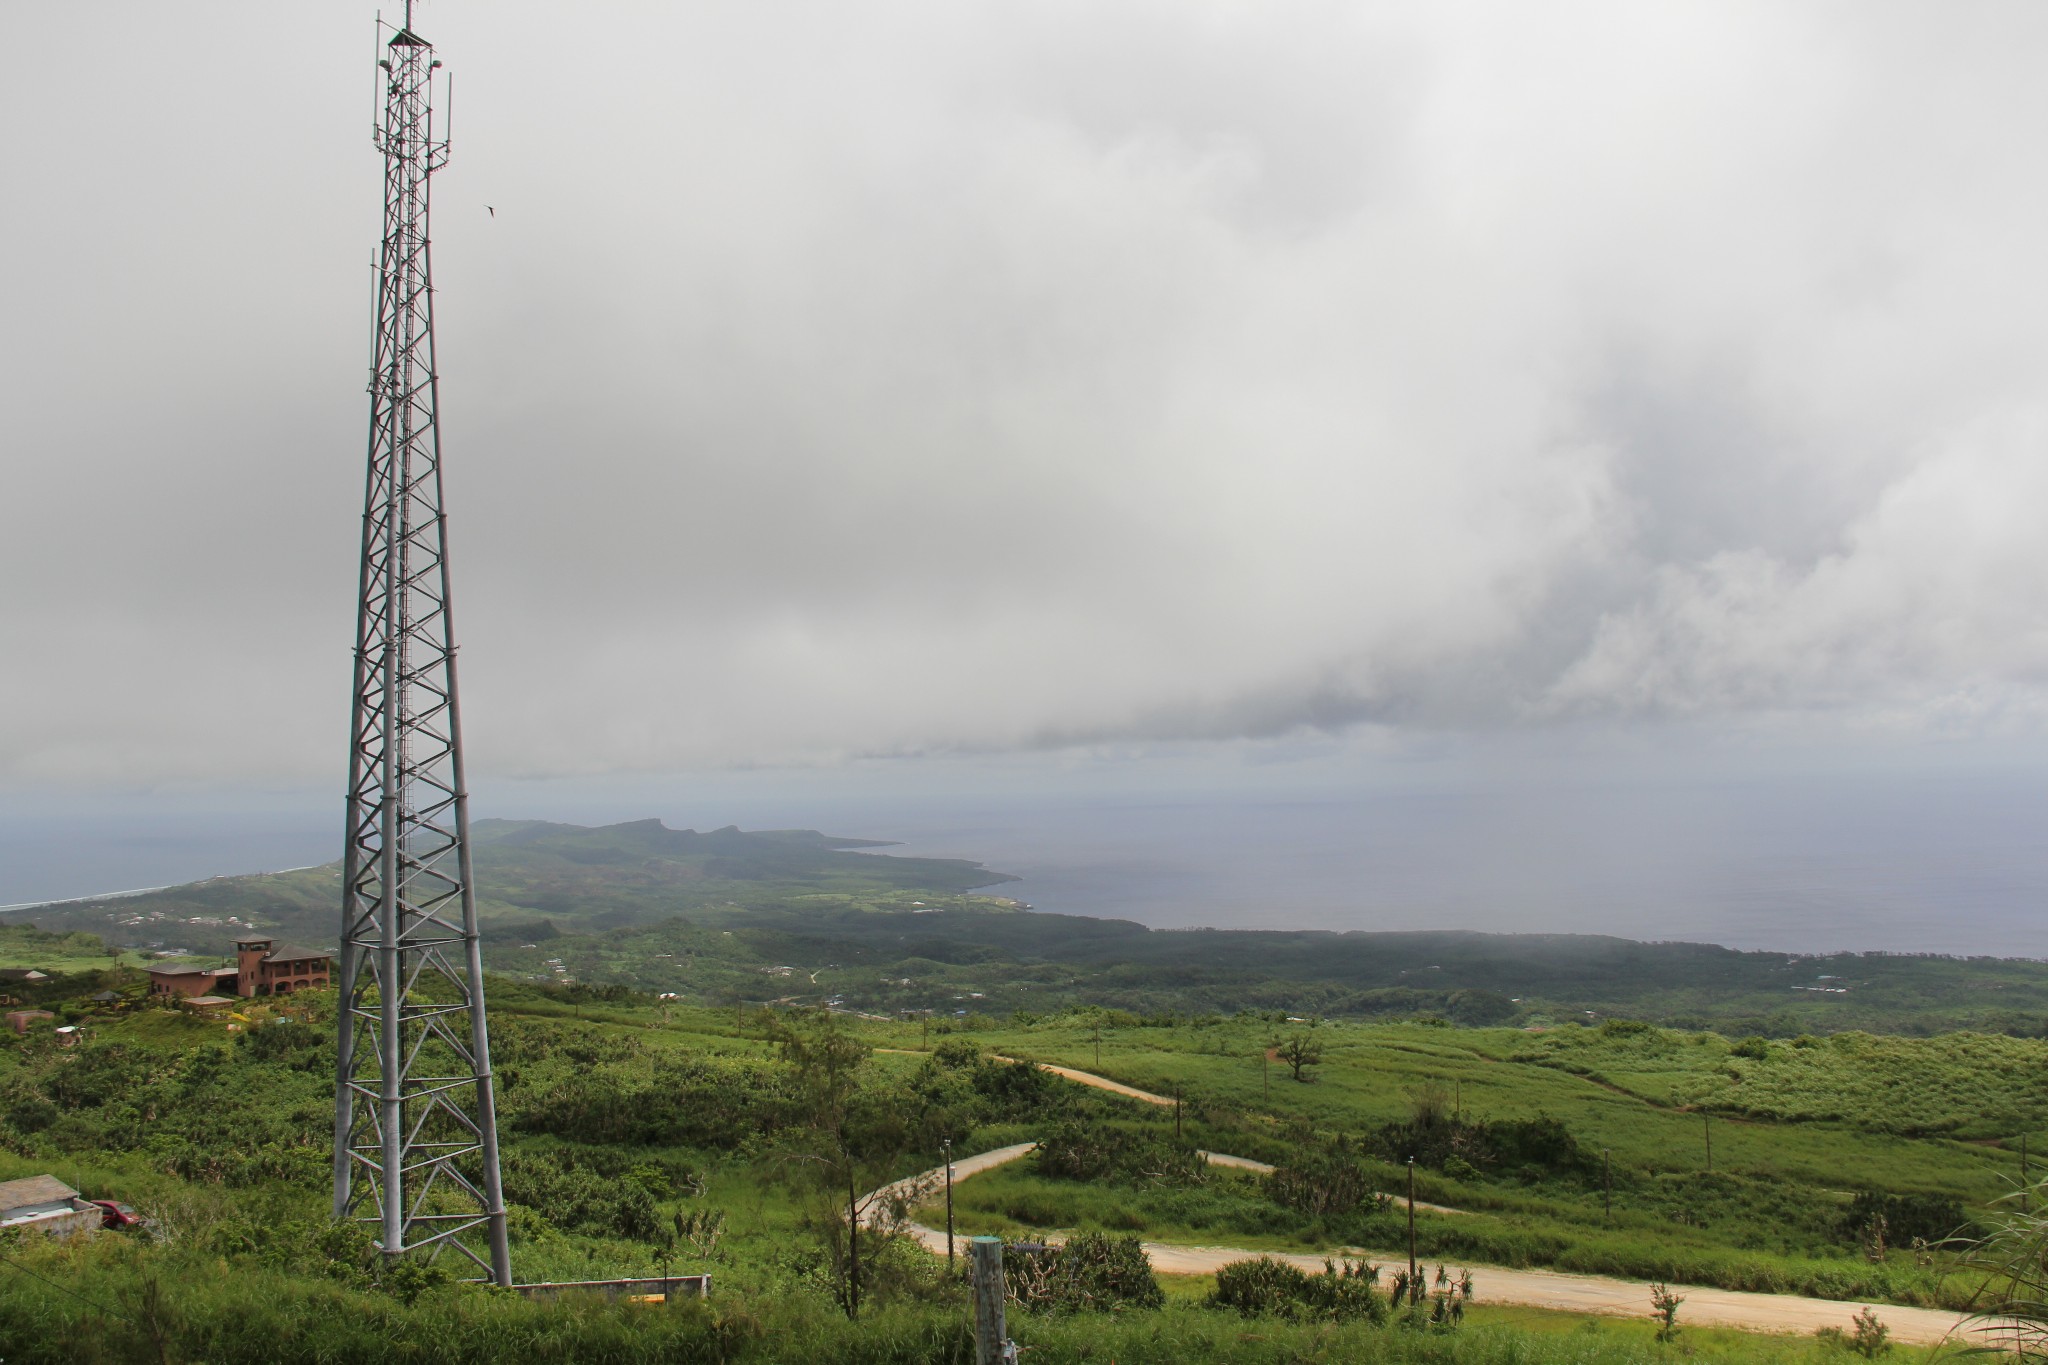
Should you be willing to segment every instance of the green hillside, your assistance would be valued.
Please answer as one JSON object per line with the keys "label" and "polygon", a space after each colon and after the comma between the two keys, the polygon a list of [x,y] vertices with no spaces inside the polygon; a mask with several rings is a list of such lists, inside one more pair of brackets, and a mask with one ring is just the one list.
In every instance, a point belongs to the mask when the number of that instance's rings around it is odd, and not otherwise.
{"label": "green hillside", "polygon": [[[1488,1303],[1485,1266],[1531,1266],[1906,1304],[1960,1305],[1974,1283],[1936,1243],[1949,1230],[1992,1222],[2019,1169],[2011,1144],[1898,1133],[1866,1113],[1713,1124],[1709,1171],[1699,1114],[1604,1078],[1724,1071],[1742,1043],[1630,1025],[1552,1034],[1407,1022],[1294,1024],[1275,1016],[1153,1018],[1087,1009],[1051,1017],[891,1022],[815,1012],[691,1008],[628,992],[490,982],[507,1194],[519,1278],[569,1280],[709,1269],[718,1288],[709,1305],[656,1309],[593,1300],[535,1305],[427,1276],[385,1275],[359,1233],[327,1221],[334,995],[316,991],[212,1021],[148,1005],[96,1007],[81,988],[111,980],[134,994],[134,972],[111,965],[48,1002],[86,1031],[71,1049],[46,1030],[0,1034],[0,1180],[46,1172],[147,1213],[149,1230],[66,1243],[16,1237],[0,1246],[0,1337],[8,1360],[433,1360],[949,1362],[971,1361],[964,1287],[938,1259],[889,1234],[865,1233],[859,1316],[850,1318],[841,1203],[849,1180],[864,1189],[932,1165],[946,1136],[961,1155],[1034,1139],[1061,1154],[962,1181],[955,1195],[960,1234],[1068,1232],[1364,1256],[1385,1271],[1344,1320],[1253,1315],[1213,1304],[1211,1276],[1167,1283],[1164,1296],[1105,1312],[1015,1309],[1011,1330],[1039,1362],[1619,1362],[1663,1358],[1648,1319],[1603,1322]],[[1849,1094],[1941,1081],[1940,1104],[1976,1104],[2014,1068],[2042,1071],[2048,1045],[2035,1040],[1854,1040],[1796,1048],[1799,1083],[1772,1093]],[[1425,1199],[1465,1211],[1419,1219],[1423,1256],[1478,1265],[1476,1300],[1460,1325],[1386,1302],[1405,1228],[1383,1196],[1399,1194],[1412,1155]],[[1842,1360],[1840,1344],[1684,1328],[1677,1353],[1728,1362]],[[1181,1113],[1089,1089],[999,1058],[1058,1060],[1186,1099]],[[811,1073],[828,1034],[847,1044],[852,1086],[831,1109]],[[1267,1052],[1294,1035],[1319,1054],[1298,1083]],[[1202,1166],[1197,1147],[1275,1163],[1272,1178]]]}
{"label": "green hillside", "polygon": [[[1873,953],[1810,956],[1586,935],[1494,935],[1452,931],[1152,930],[1133,922],[1021,911],[1013,900],[976,892],[1014,879],[971,862],[870,853],[883,844],[804,831],[671,831],[653,819],[602,827],[494,819],[477,824],[475,863],[487,965],[525,979],[625,987],[720,1003],[744,1000],[838,1005],[866,1012],[1051,1012],[1092,1004],[1148,1015],[1256,1011],[1360,1019],[1443,1018],[1462,1025],[1563,1025],[1621,1018],[1779,1039],[1853,1031],[1924,1036],[1963,1029],[2021,1037],[2048,1035],[2048,962]],[[147,894],[18,910],[13,921],[99,934],[124,947],[218,953],[252,929],[317,947],[334,942],[340,871],[331,866],[263,876],[221,878]],[[1708,1077],[1699,1099],[1744,1107],[1767,1089],[1765,1067],[1736,1096]]]}
{"label": "green hillside", "polygon": [[[671,830],[653,819],[595,828],[535,821],[483,820],[472,828],[480,921],[493,942],[614,929],[688,913],[720,919],[738,912],[823,906],[874,910],[904,907],[924,893],[963,900],[965,892],[1015,879],[960,860],[872,856],[854,851],[887,846],[872,840],[829,837],[814,831]],[[16,911],[13,918],[48,928],[82,929],[124,944],[184,947],[200,953],[220,953],[252,929],[312,944],[332,943],[339,916],[339,863],[281,873],[228,877],[110,899],[74,901]],[[1000,900],[976,898],[976,909],[1004,908]]]}

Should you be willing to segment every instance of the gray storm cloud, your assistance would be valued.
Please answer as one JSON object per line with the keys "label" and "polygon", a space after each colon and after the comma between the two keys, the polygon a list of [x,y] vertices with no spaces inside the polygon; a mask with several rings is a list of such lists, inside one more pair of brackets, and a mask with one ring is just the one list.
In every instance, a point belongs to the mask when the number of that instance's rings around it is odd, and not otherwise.
{"label": "gray storm cloud", "polygon": [[[2044,346],[2043,12],[2032,6],[1035,4],[1030,6],[541,5],[434,0],[418,20],[458,76],[454,161],[436,187],[436,257],[458,610],[472,751],[488,773],[545,774],[1384,724],[1435,729],[1619,716],[1828,711],[1929,728],[2040,724],[2048,681]],[[331,771],[343,743],[377,166],[369,145],[368,17],[230,4],[202,21],[141,4],[12,15],[18,44],[90,59],[27,72],[8,89],[11,293],[4,357],[12,486],[3,512],[10,703],[0,714],[0,776],[11,783],[298,779]]]}

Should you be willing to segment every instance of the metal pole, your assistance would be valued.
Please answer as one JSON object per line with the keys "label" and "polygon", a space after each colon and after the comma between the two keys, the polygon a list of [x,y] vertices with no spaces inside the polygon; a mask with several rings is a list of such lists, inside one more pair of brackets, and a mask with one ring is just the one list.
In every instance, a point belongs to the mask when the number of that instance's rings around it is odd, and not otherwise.
{"label": "metal pole", "polygon": [[1180,1085],[1176,1083],[1174,1093],[1174,1118],[1176,1143],[1182,1139],[1182,1105]]}
{"label": "metal pole", "polygon": [[1604,1214],[1611,1221],[1611,1170],[1609,1149],[1603,1148],[1603,1192]]}
{"label": "metal pole", "polygon": [[1100,1072],[1100,1024],[1098,1019],[1094,1024],[1093,1033],[1093,1053],[1094,1067]]}
{"label": "metal pole", "polygon": [[970,1242],[975,1324],[976,1365],[1004,1365],[1008,1357],[1007,1344],[1005,1291],[1001,1240],[995,1237],[977,1236]]}
{"label": "metal pole", "polygon": [[955,1259],[955,1242],[953,1196],[954,1173],[951,1152],[952,1140],[948,1138],[943,1141],[943,1152],[944,1160],[947,1228],[947,1257],[950,1269]]}
{"label": "metal pole", "polygon": [[1415,1161],[1412,1156],[1407,1160],[1408,1180],[1407,1220],[1409,1263],[1409,1281],[1411,1301],[1413,1301],[1417,1272],[1417,1262],[1415,1220]]}

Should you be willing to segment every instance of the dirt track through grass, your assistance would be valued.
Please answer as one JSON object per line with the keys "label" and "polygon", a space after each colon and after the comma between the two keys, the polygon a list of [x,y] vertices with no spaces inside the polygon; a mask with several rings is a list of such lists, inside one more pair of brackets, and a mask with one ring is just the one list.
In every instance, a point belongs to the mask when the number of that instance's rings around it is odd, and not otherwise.
{"label": "dirt track through grass", "polygon": [[[1899,1342],[1922,1345],[1969,1337],[1966,1316],[1949,1311],[1673,1285],[1684,1299],[1680,1323],[1766,1332],[1809,1334],[1825,1326],[1850,1331],[1855,1315],[1866,1308],[1875,1313]],[[1479,1297],[1502,1303],[1606,1316],[1643,1317],[1650,1314],[1650,1282],[1544,1270],[1521,1270],[1473,1264],[1447,1266],[1453,1278],[1469,1269]],[[1326,1256],[1146,1242],[1143,1246],[1158,1273],[1187,1275],[1210,1274],[1231,1262],[1267,1256],[1312,1273],[1322,1270]],[[944,1186],[944,1166],[884,1186],[864,1201],[869,1221],[879,1222],[892,1201],[912,1206]],[[1037,1147],[1028,1141],[954,1160],[954,1183],[1025,1157]],[[1069,1067],[1044,1066],[1069,1080],[1155,1104],[1171,1105],[1175,1101]],[[945,1255],[947,1232],[911,1222],[905,1230],[935,1254]],[[1214,1164],[1269,1171],[1267,1164],[1225,1154],[1203,1153]],[[1394,1260],[1386,1255],[1353,1251],[1353,1259]],[[1452,1214],[1459,1211],[1418,1202],[1416,1208]]]}

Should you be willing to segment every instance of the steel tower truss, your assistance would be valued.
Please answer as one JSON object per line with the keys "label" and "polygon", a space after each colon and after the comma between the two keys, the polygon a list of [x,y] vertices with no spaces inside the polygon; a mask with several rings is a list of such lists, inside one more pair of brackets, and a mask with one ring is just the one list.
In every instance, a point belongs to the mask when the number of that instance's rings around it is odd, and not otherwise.
{"label": "steel tower truss", "polygon": [[347,808],[334,1166],[334,1215],[374,1224],[382,1253],[436,1259],[452,1251],[502,1286],[510,1277],[464,782],[446,554],[429,247],[430,178],[448,159],[446,134],[434,121],[432,47],[412,31],[409,3],[406,24],[381,46],[382,116],[373,138],[384,159],[384,220],[378,283]]}

